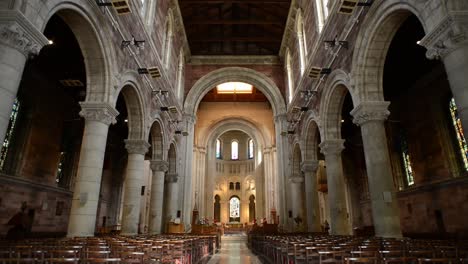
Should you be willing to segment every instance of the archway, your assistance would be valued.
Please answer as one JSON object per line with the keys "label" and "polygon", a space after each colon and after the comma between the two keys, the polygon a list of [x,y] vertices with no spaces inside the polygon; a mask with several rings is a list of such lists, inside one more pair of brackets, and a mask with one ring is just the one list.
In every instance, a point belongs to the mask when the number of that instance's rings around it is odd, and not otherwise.
{"label": "archway", "polygon": [[216,223],[220,222],[221,218],[221,208],[220,199],[221,199],[219,195],[215,195],[214,210],[214,222]]}
{"label": "archway", "polygon": [[240,223],[241,215],[241,205],[240,198],[237,196],[232,196],[229,200],[229,222],[232,223]]}

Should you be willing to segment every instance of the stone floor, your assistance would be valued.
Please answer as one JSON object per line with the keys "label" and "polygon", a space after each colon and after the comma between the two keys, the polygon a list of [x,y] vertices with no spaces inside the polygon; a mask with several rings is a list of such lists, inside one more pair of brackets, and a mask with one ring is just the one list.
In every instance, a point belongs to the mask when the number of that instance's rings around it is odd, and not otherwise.
{"label": "stone floor", "polygon": [[258,257],[251,252],[247,246],[247,235],[231,235],[227,236],[221,236],[221,248],[218,253],[213,256],[209,261],[208,264],[251,264],[260,264],[262,263]]}

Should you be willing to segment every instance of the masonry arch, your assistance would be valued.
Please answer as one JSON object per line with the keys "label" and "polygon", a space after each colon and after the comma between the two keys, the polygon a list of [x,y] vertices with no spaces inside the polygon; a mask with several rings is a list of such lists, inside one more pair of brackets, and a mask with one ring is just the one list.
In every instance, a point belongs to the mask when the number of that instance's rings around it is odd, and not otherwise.
{"label": "masonry arch", "polygon": [[119,93],[123,96],[128,113],[128,139],[134,139],[145,140],[147,139],[146,134],[144,102],[140,92],[137,87],[137,84],[132,81],[126,81],[122,87]]}

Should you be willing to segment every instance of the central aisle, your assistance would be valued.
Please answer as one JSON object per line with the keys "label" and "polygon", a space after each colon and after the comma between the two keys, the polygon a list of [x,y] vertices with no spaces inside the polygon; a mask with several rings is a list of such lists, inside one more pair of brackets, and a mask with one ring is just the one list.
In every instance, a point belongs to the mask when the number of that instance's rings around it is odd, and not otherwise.
{"label": "central aisle", "polygon": [[254,264],[258,264],[262,263],[256,255],[251,252],[247,245],[247,235],[230,235],[228,236],[221,236],[221,248],[219,252],[212,257],[208,264],[248,264],[252,263]]}

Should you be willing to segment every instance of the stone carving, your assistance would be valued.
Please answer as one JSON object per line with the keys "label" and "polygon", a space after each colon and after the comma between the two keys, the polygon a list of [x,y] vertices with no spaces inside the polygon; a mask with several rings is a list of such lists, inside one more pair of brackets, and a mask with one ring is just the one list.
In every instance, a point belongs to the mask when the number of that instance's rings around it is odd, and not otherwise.
{"label": "stone carving", "polygon": [[149,143],[143,140],[134,140],[129,139],[125,140],[125,147],[127,150],[129,154],[141,154],[143,155],[148,152],[150,145]]}
{"label": "stone carving", "polygon": [[150,162],[150,166],[151,170],[156,171],[160,171],[164,172],[168,171],[169,165],[170,164],[166,161],[160,160],[151,160]]}
{"label": "stone carving", "polygon": [[351,115],[354,117],[353,122],[359,126],[371,121],[383,121],[387,119],[390,114],[391,113],[387,110],[390,102],[385,102],[382,101],[378,102],[364,102],[359,105],[351,111]]}
{"label": "stone carving", "polygon": [[321,152],[325,155],[336,155],[341,154],[341,153],[344,148],[344,140],[342,139],[337,139],[333,140],[328,140],[321,143],[320,143],[319,147],[321,148]]}
{"label": "stone carving", "polygon": [[116,123],[116,116],[120,113],[112,107],[108,103],[95,102],[79,102],[82,109],[79,113],[81,117],[85,118],[85,120],[90,121],[97,121],[103,123],[107,125],[114,124]]}
{"label": "stone carving", "polygon": [[301,170],[305,173],[310,172],[316,172],[316,171],[318,167],[318,161],[314,160],[316,161],[306,161],[302,162],[301,166]]}
{"label": "stone carving", "polygon": [[468,37],[468,26],[466,21],[468,16],[468,12],[458,12],[454,14],[451,14],[444,19],[428,34],[418,43],[427,48],[426,57],[429,59],[441,59],[453,51],[466,44]]}
{"label": "stone carving", "polygon": [[4,25],[0,26],[0,42],[13,48],[18,50],[26,56],[38,54],[43,46],[37,42],[33,41],[31,37],[17,24],[12,24],[10,25]]}

